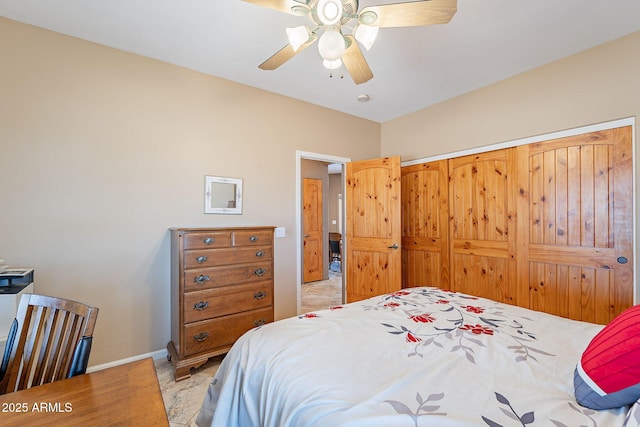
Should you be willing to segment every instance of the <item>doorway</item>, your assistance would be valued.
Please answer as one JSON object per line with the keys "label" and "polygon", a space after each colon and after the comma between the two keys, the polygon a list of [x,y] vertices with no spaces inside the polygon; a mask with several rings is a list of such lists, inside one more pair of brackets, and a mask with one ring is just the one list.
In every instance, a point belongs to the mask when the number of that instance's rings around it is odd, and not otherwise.
{"label": "doorway", "polygon": [[[345,187],[344,174],[344,165],[351,159],[322,154],[305,152],[296,152],[297,159],[296,182],[297,191],[296,202],[297,212],[296,216],[297,252],[297,312],[302,313],[327,308],[331,306],[342,304],[344,300],[344,276],[342,272],[344,268],[343,262],[338,266],[330,261],[329,233],[342,233],[345,206],[342,202]],[[323,226],[322,246],[317,251],[322,260],[322,279],[304,284],[304,277],[305,253],[309,254],[305,251],[304,210],[304,186],[305,178],[318,179],[323,179],[325,183],[322,198]]]}

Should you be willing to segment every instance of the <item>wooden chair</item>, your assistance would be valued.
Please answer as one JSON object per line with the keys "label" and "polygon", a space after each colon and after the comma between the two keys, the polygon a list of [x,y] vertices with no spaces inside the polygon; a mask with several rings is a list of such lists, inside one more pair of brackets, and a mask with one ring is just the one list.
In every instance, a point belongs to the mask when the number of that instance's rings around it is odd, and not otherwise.
{"label": "wooden chair", "polygon": [[21,297],[16,318],[13,322],[6,344],[3,360],[0,366],[0,394],[8,393],[82,374],[86,371],[98,309],[78,302],[52,297],[33,294],[26,294]]}
{"label": "wooden chair", "polygon": [[333,232],[329,232],[329,260],[330,264],[337,261],[340,266],[341,271],[341,233]]}

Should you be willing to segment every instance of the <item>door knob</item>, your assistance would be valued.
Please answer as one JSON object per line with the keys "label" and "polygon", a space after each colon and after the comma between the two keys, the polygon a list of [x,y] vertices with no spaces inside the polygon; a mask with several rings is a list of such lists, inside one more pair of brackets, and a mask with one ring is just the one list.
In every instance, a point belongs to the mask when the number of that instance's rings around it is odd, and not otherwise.
{"label": "door knob", "polygon": [[388,248],[393,249],[398,249],[399,247],[397,243],[395,243],[391,246],[388,246]]}

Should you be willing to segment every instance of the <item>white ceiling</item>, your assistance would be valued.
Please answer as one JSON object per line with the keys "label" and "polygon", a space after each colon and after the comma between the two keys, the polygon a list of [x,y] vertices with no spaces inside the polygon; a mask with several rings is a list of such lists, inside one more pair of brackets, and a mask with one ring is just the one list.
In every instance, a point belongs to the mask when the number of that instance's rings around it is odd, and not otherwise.
{"label": "white ceiling", "polygon": [[[640,0],[458,0],[458,10],[449,24],[418,27],[381,29],[373,49],[363,52],[374,74],[374,79],[356,86],[343,68],[331,77],[323,67],[315,44],[274,71],[262,71],[256,67],[287,43],[284,27],[308,24],[308,18],[293,16],[239,0],[0,0],[0,15],[5,17],[181,66],[379,122],[384,122],[631,33],[640,30]],[[360,0],[360,7],[401,2],[380,0]],[[370,95],[369,103],[360,103],[355,99],[360,94]]]}

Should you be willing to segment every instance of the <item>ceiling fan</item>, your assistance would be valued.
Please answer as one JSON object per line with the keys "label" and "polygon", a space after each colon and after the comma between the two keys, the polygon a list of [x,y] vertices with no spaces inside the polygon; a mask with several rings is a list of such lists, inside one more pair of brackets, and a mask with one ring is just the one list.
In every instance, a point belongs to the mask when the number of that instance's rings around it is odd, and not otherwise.
{"label": "ceiling fan", "polygon": [[318,49],[326,69],[336,69],[343,64],[356,84],[361,84],[371,80],[373,74],[363,55],[358,43],[369,50],[374,43],[379,27],[394,27],[417,26],[448,23],[457,11],[457,0],[427,0],[365,7],[358,12],[359,0],[243,0],[250,3],[298,16],[308,16],[312,22],[312,27],[305,25],[286,29],[289,43],[261,64],[259,68],[265,70],[274,70],[318,40]]}

